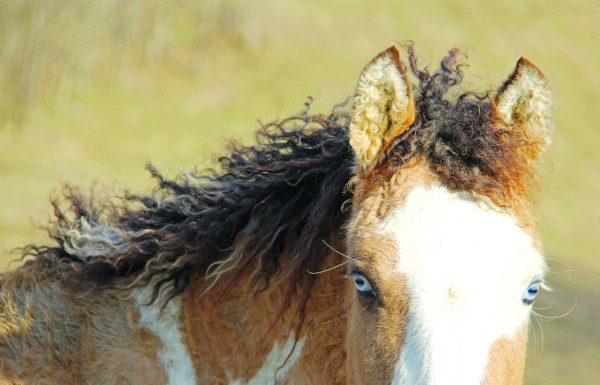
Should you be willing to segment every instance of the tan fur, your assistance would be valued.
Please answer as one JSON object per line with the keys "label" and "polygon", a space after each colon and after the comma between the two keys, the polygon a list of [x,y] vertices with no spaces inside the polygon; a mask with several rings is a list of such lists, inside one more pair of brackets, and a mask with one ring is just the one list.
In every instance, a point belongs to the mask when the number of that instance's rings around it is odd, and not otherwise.
{"label": "tan fur", "polygon": [[157,339],[145,330],[136,329],[131,321],[135,316],[129,301],[119,298],[119,290],[92,291],[75,294],[54,277],[41,275],[37,271],[17,270],[1,277],[2,291],[0,298],[0,384],[22,384],[165,384],[165,378],[156,361]]}
{"label": "tan fur", "polygon": [[404,277],[395,272],[394,257],[397,253],[394,240],[390,237],[372,234],[360,232],[364,229],[351,229],[362,235],[353,240],[354,245],[352,254],[357,260],[357,265],[368,275],[371,282],[379,282],[378,290],[385,301],[382,307],[370,309],[370,304],[354,294],[353,282],[349,282],[350,303],[349,308],[348,335],[346,343],[349,359],[348,365],[352,370],[352,379],[355,384],[390,384],[395,364],[399,357],[404,334],[409,304],[406,294],[406,281]]}
{"label": "tan fur", "polygon": [[371,211],[364,210],[362,215],[353,216],[352,221],[368,222],[385,217],[389,210],[401,204],[412,187],[414,187],[419,184],[426,186],[436,182],[437,178],[434,174],[425,160],[420,158],[413,158],[405,165],[398,169],[394,169],[390,171],[388,166],[384,165],[379,169],[369,170],[365,172],[356,174],[352,183],[354,191],[353,202],[354,207],[362,205],[367,205],[374,209]]}
{"label": "tan fur", "polygon": [[[242,384],[248,382],[264,364],[264,359],[276,341],[281,343],[295,332],[294,310],[287,311],[281,320],[277,318],[278,310],[282,303],[286,289],[285,282],[281,282],[260,293],[254,293],[251,274],[245,274],[231,292],[223,279],[203,295],[199,295],[206,289],[206,284],[198,279],[186,293],[184,300],[184,328],[188,337],[188,347],[196,365],[198,383],[225,384],[232,380],[239,380]],[[345,382],[343,344],[345,334],[343,298],[344,281],[341,277],[342,269],[323,274],[323,279],[318,281],[315,292],[308,305],[308,318],[299,335],[307,338],[300,359],[289,374],[289,384],[341,384]],[[340,264],[340,256],[331,255],[332,263]]]}
{"label": "tan fur", "polygon": [[509,385],[517,385],[521,384],[523,380],[526,348],[527,340],[527,327],[525,326],[512,338],[505,338],[497,341],[490,350],[489,360],[488,364],[482,385],[494,385],[498,384]]}

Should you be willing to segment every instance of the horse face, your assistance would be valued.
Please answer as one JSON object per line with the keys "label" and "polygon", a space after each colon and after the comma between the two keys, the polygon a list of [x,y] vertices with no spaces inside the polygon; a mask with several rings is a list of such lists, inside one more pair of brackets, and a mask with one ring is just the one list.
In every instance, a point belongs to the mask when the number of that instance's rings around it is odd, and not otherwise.
{"label": "horse face", "polygon": [[[520,60],[514,73],[498,92],[495,99],[460,106],[439,100],[428,101],[437,85],[425,84],[414,98],[397,50],[392,48],[377,56],[364,70],[359,79],[350,129],[350,141],[356,156],[356,181],[352,219],[348,225],[349,277],[347,288],[349,311],[347,347],[351,381],[357,384],[447,385],[518,384],[522,382],[528,322],[534,298],[543,285],[544,262],[527,207],[525,193],[535,159],[549,141],[549,94],[544,78],[536,68],[524,59]],[[443,121],[423,123],[427,116],[420,108],[447,108],[447,113],[464,113],[457,121],[441,112],[437,117]],[[471,106],[486,117],[469,114]],[[448,139],[448,130],[462,131]]]}

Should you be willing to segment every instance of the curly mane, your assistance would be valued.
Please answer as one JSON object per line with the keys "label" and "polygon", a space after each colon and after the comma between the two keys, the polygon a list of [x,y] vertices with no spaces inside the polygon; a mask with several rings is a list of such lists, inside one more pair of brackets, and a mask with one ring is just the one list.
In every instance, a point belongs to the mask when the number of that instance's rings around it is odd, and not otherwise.
{"label": "curly mane", "polygon": [[[354,161],[348,135],[351,102],[336,106],[329,115],[311,114],[307,106],[305,112],[263,126],[257,131],[257,144],[249,146],[231,142],[228,155],[218,159],[218,167],[203,173],[186,173],[173,180],[166,178],[150,165],[149,170],[158,183],[156,190],[148,195],[125,194],[117,200],[99,200],[86,197],[75,188],[66,187],[62,198],[52,200],[56,219],[47,227],[54,246],[25,246],[22,255],[34,257],[25,264],[40,269],[56,265],[68,282],[100,283],[127,277],[135,285],[154,285],[154,300],[164,288],[169,299],[185,291],[192,274],[199,272],[216,279],[237,267],[241,271],[255,261],[261,266],[255,278],[259,288],[266,288],[276,272],[281,271],[289,282],[288,298],[297,293],[306,301],[316,278],[306,272],[321,270],[328,245],[343,238],[343,227],[348,215],[341,207],[350,197],[345,188],[352,178]],[[495,114],[493,100],[487,95],[463,94],[449,101],[447,92],[462,81],[461,65],[457,64],[458,50],[451,50],[434,74],[419,68],[412,44],[408,49],[411,69],[417,81],[414,87],[417,117],[411,128],[390,145],[374,167],[379,170],[398,167],[416,154],[425,157],[443,182],[451,188],[484,194],[501,204],[507,201],[515,191],[522,191],[528,171],[519,146],[505,135],[508,129]],[[279,260],[284,251],[290,257],[283,267]]]}
{"label": "curly mane", "polygon": [[348,143],[347,127],[349,119],[347,103],[337,106],[329,115],[309,114],[308,103],[305,112],[262,126],[257,133],[257,145],[245,146],[232,141],[229,145],[229,154],[218,159],[219,168],[209,170],[206,174],[186,173],[173,180],[167,179],[149,164],[147,168],[158,183],[158,188],[150,195],[125,194],[116,202],[97,202],[84,196],[76,189],[66,186],[62,199],[52,200],[56,220],[47,228],[56,246],[27,246],[23,254],[36,256],[34,263],[39,266],[59,265],[72,281],[101,283],[117,277],[135,277],[135,285],[155,284],[154,300],[162,286],[168,289],[167,299],[183,292],[191,275],[197,271],[205,271],[215,279],[239,264],[247,265],[259,259],[262,272],[263,288],[267,287],[272,276],[279,268],[279,259],[292,235],[295,240],[288,269],[297,273],[288,276],[299,283],[304,280],[304,270],[318,270],[326,242],[332,244],[346,216],[340,209],[345,198],[343,190],[351,176],[353,158]]}

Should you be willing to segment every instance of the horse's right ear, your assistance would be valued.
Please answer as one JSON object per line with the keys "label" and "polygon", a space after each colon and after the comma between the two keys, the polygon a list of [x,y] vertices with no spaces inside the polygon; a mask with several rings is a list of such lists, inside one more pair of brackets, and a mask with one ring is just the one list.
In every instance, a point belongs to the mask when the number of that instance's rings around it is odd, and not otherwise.
{"label": "horse's right ear", "polygon": [[351,122],[349,128],[350,144],[354,152],[357,165],[360,169],[365,169],[390,142],[408,128],[415,120],[415,108],[413,96],[407,76],[405,67],[400,60],[399,53],[396,47],[392,46],[375,57],[363,70],[359,77],[355,93]]}

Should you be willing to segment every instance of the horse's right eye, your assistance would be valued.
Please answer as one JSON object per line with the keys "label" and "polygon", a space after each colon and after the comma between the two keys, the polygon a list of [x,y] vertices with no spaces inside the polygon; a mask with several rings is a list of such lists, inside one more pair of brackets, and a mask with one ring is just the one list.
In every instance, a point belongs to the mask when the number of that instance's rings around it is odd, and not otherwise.
{"label": "horse's right eye", "polygon": [[357,290],[360,294],[367,295],[372,294],[373,292],[371,285],[368,280],[363,274],[357,272],[352,274],[354,279],[355,286]]}

